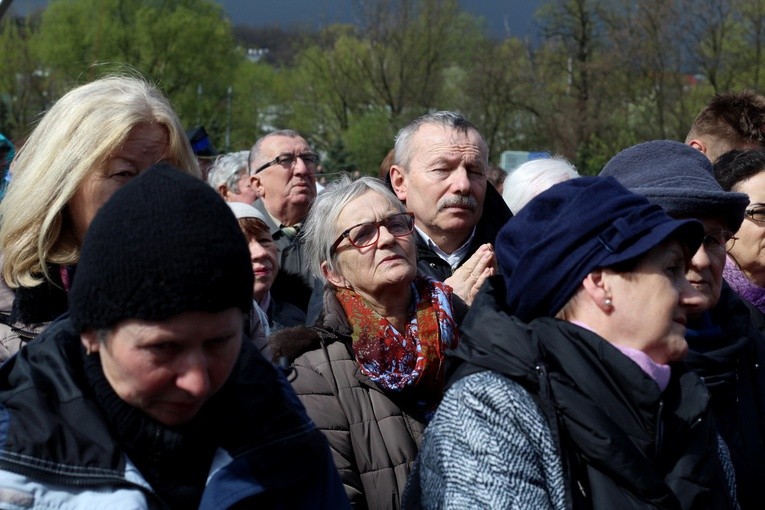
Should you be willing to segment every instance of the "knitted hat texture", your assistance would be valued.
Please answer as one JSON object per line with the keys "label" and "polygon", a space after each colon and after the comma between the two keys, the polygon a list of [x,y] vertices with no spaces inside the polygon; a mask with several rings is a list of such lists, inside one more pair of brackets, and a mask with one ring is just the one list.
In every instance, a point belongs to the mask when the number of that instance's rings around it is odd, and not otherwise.
{"label": "knitted hat texture", "polygon": [[219,312],[235,306],[246,313],[251,307],[253,279],[247,244],[231,211],[215,191],[202,181],[163,163],[154,166],[118,190],[98,212],[87,232],[69,296],[70,319],[78,330],[108,328],[125,319],[160,321],[186,311]]}

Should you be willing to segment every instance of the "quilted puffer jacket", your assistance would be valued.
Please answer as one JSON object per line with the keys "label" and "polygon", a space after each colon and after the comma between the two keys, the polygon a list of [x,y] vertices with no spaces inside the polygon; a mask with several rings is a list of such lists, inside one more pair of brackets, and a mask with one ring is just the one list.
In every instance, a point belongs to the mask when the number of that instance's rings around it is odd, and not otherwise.
{"label": "quilted puffer jacket", "polygon": [[[342,308],[329,291],[324,297],[324,313],[319,326],[290,328],[276,332],[269,339],[275,359],[285,363],[292,362],[294,373],[290,379],[294,388],[314,423],[328,438],[335,462],[349,498],[354,508],[384,509],[398,509],[411,468],[419,450],[426,424],[425,418],[418,409],[414,395],[385,391],[361,373],[352,351],[350,329]],[[465,304],[460,302],[455,309],[456,322],[465,312]]]}

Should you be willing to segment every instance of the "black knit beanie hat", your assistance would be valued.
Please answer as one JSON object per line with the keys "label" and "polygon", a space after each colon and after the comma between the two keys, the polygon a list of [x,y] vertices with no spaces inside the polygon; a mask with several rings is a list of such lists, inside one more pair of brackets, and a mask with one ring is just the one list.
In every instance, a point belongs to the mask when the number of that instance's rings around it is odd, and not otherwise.
{"label": "black knit beanie hat", "polygon": [[126,319],[160,321],[186,311],[219,312],[236,306],[246,313],[251,308],[253,279],[248,246],[233,214],[224,201],[206,183],[163,163],[154,166],[117,191],[99,211],[88,229],[69,296],[69,311],[72,322],[78,330],[109,328]]}
{"label": "black knit beanie hat", "polygon": [[645,196],[651,202],[659,205],[669,214],[674,217],[693,218],[720,218],[729,230],[735,233],[741,225],[749,199],[744,193],[725,192],[715,179],[712,164],[704,154],[690,146],[676,141],[664,140],[655,140],[634,145],[616,154],[605,166],[601,172],[600,176],[612,176],[632,192]]}

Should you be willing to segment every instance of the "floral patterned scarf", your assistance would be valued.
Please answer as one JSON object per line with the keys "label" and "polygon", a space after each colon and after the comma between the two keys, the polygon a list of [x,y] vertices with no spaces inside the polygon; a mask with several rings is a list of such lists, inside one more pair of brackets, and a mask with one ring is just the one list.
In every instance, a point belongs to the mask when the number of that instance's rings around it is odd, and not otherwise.
{"label": "floral patterned scarf", "polygon": [[451,288],[435,280],[418,277],[412,284],[413,302],[405,333],[399,332],[383,317],[376,313],[358,293],[348,289],[337,289],[336,295],[344,310],[352,329],[352,346],[361,371],[384,389],[398,391],[415,385],[428,393],[432,391],[440,394],[443,390],[443,370],[444,350],[457,345],[458,331],[453,318],[451,302]]}

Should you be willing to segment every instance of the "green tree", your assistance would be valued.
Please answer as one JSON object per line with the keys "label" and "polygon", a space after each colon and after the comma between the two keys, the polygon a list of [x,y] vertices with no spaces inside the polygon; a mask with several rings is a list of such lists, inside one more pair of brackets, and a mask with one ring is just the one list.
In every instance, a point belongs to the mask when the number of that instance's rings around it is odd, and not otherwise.
{"label": "green tree", "polygon": [[330,153],[340,139],[357,166],[367,172],[373,173],[392,144],[392,134],[401,124],[430,109],[444,107],[449,103],[445,84],[450,76],[450,70],[469,60],[482,36],[476,19],[461,12],[455,0],[372,0],[359,2],[360,28],[337,25],[324,30],[313,44],[298,54],[294,76],[294,102],[289,106],[291,126],[302,126],[314,133],[315,146]]}
{"label": "green tree", "polygon": [[589,146],[595,137],[607,129],[604,125],[612,110],[605,86],[614,70],[606,58],[608,47],[603,19],[605,2],[594,0],[557,0],[542,7],[538,15],[543,24],[545,39],[538,53],[537,72],[544,76],[542,93],[546,102],[540,116],[541,127],[550,135],[556,150],[575,162],[580,171],[588,171],[593,148]]}
{"label": "green tree", "polygon": [[763,62],[765,50],[765,0],[741,0],[740,4],[742,25],[743,25],[744,39],[748,43],[748,47],[750,51],[748,61],[743,69],[739,69],[744,73],[749,75],[747,82],[749,87],[756,89],[761,88],[761,69]]}
{"label": "green tree", "polygon": [[382,109],[374,109],[366,112],[354,118],[343,135],[349,154],[357,169],[363,174],[367,175],[378,176],[380,164],[389,151],[393,146],[395,132],[386,111]]}
{"label": "green tree", "polygon": [[0,94],[0,132],[16,140],[22,139],[27,135],[33,121],[40,112],[45,109],[51,99],[50,81],[45,70],[39,67],[30,47],[30,40],[34,35],[36,28],[36,20],[32,18],[28,19],[6,17],[0,23]]}
{"label": "green tree", "polygon": [[53,0],[44,13],[40,32],[36,40],[36,49],[40,59],[62,88],[69,88],[73,81],[88,81],[104,73],[132,69],[155,80],[172,99],[185,124],[205,124],[210,132],[218,132],[225,126],[226,96],[233,72],[244,57],[236,48],[229,23],[223,18],[221,7],[210,0]]}
{"label": "green tree", "polygon": [[266,132],[290,126],[284,122],[285,111],[291,102],[292,91],[289,85],[289,78],[285,77],[285,73],[264,62],[251,62],[246,60],[241,62],[232,77],[231,112],[231,130],[230,151],[250,149],[256,140]]}
{"label": "green tree", "polygon": [[539,101],[534,97],[541,92],[531,62],[532,49],[519,39],[513,38],[498,43],[486,38],[467,67],[452,69],[452,78],[445,80],[445,86],[454,89],[452,93],[457,98],[456,109],[463,112],[480,130],[490,149],[490,161],[497,161],[503,150],[534,150],[545,149],[546,139],[539,139],[535,126],[538,122],[539,112],[536,105]]}

